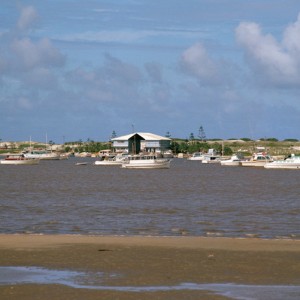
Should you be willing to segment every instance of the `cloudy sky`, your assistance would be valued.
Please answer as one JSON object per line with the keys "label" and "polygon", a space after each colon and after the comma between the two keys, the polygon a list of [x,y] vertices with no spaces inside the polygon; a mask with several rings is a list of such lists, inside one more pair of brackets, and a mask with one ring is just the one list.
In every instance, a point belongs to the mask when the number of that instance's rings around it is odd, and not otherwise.
{"label": "cloudy sky", "polygon": [[164,136],[168,131],[173,137],[188,138],[191,132],[197,137],[200,125],[204,128],[207,138],[252,138],[275,137],[279,139],[294,138],[300,139],[300,0],[294,0],[93,0],[0,0],[0,139],[20,141],[32,139],[42,141],[46,138],[57,143],[65,141],[84,140],[108,141],[114,130],[118,136],[127,134],[133,131],[150,132]]}

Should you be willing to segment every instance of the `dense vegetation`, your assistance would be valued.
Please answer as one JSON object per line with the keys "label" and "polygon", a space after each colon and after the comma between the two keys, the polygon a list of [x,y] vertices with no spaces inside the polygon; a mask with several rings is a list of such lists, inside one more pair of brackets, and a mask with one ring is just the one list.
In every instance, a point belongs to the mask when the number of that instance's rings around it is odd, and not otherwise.
{"label": "dense vegetation", "polygon": [[214,139],[203,141],[195,139],[191,140],[173,139],[171,144],[171,148],[174,153],[182,153],[207,152],[208,149],[213,148],[221,154],[226,155],[231,155],[232,153],[236,153],[241,152],[245,155],[250,155],[254,152],[260,149],[268,152],[273,155],[284,155],[292,153],[300,153],[300,150],[296,149],[300,148],[300,142],[296,139],[287,139],[283,141],[279,141],[274,138],[262,139],[255,141],[248,138],[243,138],[241,139],[230,139],[226,140],[218,139]]}
{"label": "dense vegetation", "polygon": [[64,146],[65,151],[68,152],[79,152],[79,153],[83,152],[96,153],[102,150],[109,149],[111,149],[111,143],[109,142],[96,142],[92,140],[88,140],[87,142],[83,142],[80,140],[81,141],[65,143]]}

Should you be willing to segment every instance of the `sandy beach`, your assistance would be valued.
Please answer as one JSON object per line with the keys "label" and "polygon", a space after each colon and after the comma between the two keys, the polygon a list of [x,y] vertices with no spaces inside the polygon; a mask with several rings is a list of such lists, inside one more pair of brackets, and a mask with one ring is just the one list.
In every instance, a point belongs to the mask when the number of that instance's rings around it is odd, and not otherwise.
{"label": "sandy beach", "polygon": [[[134,237],[62,235],[36,235],[22,234],[7,235],[0,235],[0,267],[13,266],[37,267],[55,270],[81,271],[91,275],[102,271],[101,286],[112,287],[138,287],[177,286],[183,283],[205,284],[212,283],[229,283],[253,285],[300,285],[300,241],[285,239],[277,240],[273,239],[269,240],[250,238],[245,239],[231,238],[175,237]],[[224,295],[216,294],[207,290],[192,290],[177,289],[172,290],[136,291],[124,290],[75,288],[61,284],[8,284],[0,286],[0,299],[133,299],[230,299]]]}

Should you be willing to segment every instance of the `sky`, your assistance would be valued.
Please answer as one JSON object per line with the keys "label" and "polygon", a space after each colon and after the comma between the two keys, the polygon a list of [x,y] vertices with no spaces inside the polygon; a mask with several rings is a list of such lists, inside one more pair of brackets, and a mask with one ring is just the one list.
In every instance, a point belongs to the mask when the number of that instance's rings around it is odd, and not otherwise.
{"label": "sky", "polygon": [[108,141],[114,131],[118,137],[134,132],[149,132],[164,136],[169,132],[172,138],[188,138],[192,132],[196,138],[202,125],[207,139],[218,138],[226,139],[237,138],[276,138],[280,140],[291,138],[300,139],[300,0],[87,0],[0,0],[0,137],[2,141],[50,140],[56,143],[81,140]]}

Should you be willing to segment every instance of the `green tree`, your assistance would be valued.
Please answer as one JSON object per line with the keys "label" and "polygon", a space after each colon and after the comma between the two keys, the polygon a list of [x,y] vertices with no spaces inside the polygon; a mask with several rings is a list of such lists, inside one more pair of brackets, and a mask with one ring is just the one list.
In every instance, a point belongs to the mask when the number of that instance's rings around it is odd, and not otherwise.
{"label": "green tree", "polygon": [[199,138],[203,143],[206,139],[206,135],[203,127],[202,124],[199,128],[198,135]]}
{"label": "green tree", "polygon": [[180,146],[178,142],[174,141],[173,140],[170,146],[170,148],[174,154],[176,154],[180,152]]}
{"label": "green tree", "polygon": [[111,139],[118,137],[117,136],[116,132],[115,131],[114,129],[111,135]]}
{"label": "green tree", "polygon": [[191,141],[195,139],[194,134],[192,133],[190,133],[189,140],[191,140]]}

